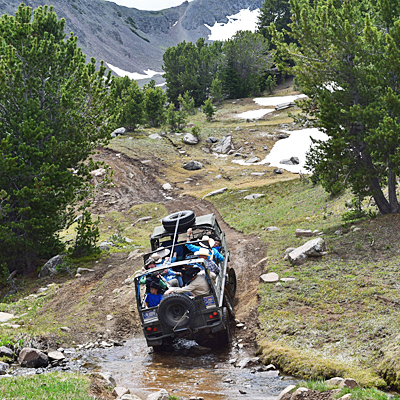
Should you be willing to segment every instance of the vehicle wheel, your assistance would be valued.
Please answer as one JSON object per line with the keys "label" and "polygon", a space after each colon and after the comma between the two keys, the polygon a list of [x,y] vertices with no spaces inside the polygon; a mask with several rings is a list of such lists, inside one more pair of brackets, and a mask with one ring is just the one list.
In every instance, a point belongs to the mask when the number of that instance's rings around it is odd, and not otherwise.
{"label": "vehicle wheel", "polygon": [[173,293],[163,298],[163,299],[160,303],[158,309],[158,315],[159,319],[165,327],[173,330],[177,328],[183,328],[188,326],[194,321],[195,317],[195,306],[193,301],[186,294]]}
{"label": "vehicle wheel", "polygon": [[235,314],[232,301],[228,293],[225,293],[224,296],[223,306],[227,308],[227,312],[228,311],[231,318],[235,318]]}
{"label": "vehicle wheel", "polygon": [[195,215],[193,211],[187,210],[186,211],[182,211],[171,214],[167,216],[162,219],[162,224],[164,228],[167,232],[175,232],[177,222],[178,224],[178,233],[186,230],[194,224],[195,220]]}
{"label": "vehicle wheel", "polygon": [[227,346],[231,343],[231,339],[230,322],[229,313],[226,307],[225,306],[222,310],[222,319],[226,328],[224,330],[217,332],[219,345],[223,346]]}
{"label": "vehicle wheel", "polygon": [[237,284],[236,278],[236,274],[234,269],[230,267],[225,285],[226,289],[229,293],[230,297],[233,299],[235,296]]}
{"label": "vehicle wheel", "polygon": [[165,351],[165,350],[162,345],[155,345],[157,346],[152,346],[154,354],[155,353],[159,353]]}

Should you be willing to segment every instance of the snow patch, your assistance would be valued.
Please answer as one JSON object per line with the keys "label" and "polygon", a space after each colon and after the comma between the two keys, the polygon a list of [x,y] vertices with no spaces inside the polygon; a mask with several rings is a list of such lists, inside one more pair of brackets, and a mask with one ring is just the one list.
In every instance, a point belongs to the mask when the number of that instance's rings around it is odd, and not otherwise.
{"label": "snow patch", "polygon": [[106,63],[109,68],[119,76],[122,77],[127,76],[131,79],[138,80],[151,78],[156,75],[162,75],[165,73],[163,72],[158,72],[148,69],[144,71],[143,70],[144,74],[137,73],[133,72],[133,73],[125,71],[108,63]]}
{"label": "snow patch", "polygon": [[175,27],[178,23],[180,21],[176,21],[172,26],[173,27]]}
{"label": "snow patch", "polygon": [[258,110],[251,110],[237,115],[234,117],[241,119],[259,119],[263,117],[265,115],[274,111],[276,110],[272,109],[260,109]]}
{"label": "snow patch", "polygon": [[254,98],[253,101],[257,104],[261,106],[274,106],[274,107],[280,104],[291,102],[295,101],[295,100],[307,97],[306,95],[302,94],[299,95],[285,96],[268,97],[258,98]]}
{"label": "snow patch", "polygon": [[[312,144],[311,138],[324,141],[328,140],[328,136],[323,132],[316,128],[307,129],[292,131],[286,131],[284,132],[290,135],[288,138],[277,141],[268,155],[261,161],[257,163],[253,163],[252,165],[263,165],[268,163],[270,167],[277,167],[294,173],[307,172],[304,168],[306,160],[306,155]],[[300,162],[298,165],[288,165],[279,163],[281,160],[290,158],[292,157],[297,157]],[[232,160],[232,162],[242,165],[248,165],[245,160]]]}
{"label": "snow patch", "polygon": [[238,13],[234,15],[228,16],[228,23],[216,23],[211,27],[206,24],[204,25],[211,30],[211,34],[208,37],[209,40],[219,40],[223,41],[229,39],[236,34],[237,31],[242,30],[249,30],[255,32],[257,27],[258,17],[261,10],[258,9],[251,11],[248,9],[243,9]]}

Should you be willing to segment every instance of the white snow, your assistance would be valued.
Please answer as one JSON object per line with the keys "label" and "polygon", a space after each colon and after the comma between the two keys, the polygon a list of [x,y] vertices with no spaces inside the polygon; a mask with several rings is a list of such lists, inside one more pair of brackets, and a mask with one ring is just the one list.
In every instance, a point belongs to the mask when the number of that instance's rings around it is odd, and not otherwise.
{"label": "white snow", "polygon": [[268,113],[275,111],[274,109],[260,109],[256,110],[251,110],[237,115],[234,117],[241,119],[259,119],[261,118]]}
{"label": "white snow", "polygon": [[216,23],[211,27],[205,24],[205,26],[211,30],[211,33],[208,37],[209,40],[219,40],[223,41],[229,39],[236,34],[237,31],[242,30],[249,30],[255,32],[257,25],[258,17],[260,10],[258,9],[251,11],[248,9],[242,9],[239,13],[226,17],[229,19],[228,23]]}
{"label": "white snow", "polygon": [[176,25],[177,25],[179,21],[176,21],[173,25],[174,28]]}
{"label": "white snow", "polygon": [[[183,0],[105,0],[110,1],[122,6],[144,10],[160,10],[168,8],[177,6],[183,3]],[[190,2],[194,0],[188,0]]]}
{"label": "white snow", "polygon": [[[307,172],[304,168],[307,152],[310,148],[312,143],[311,141],[311,137],[315,139],[326,141],[328,137],[325,133],[315,128],[292,131],[286,131],[284,132],[290,135],[288,138],[277,141],[268,155],[260,162],[251,164],[252,165],[261,165],[269,163],[271,167],[277,167],[294,173]],[[291,165],[281,164],[280,161],[284,159],[289,159],[292,157],[298,157],[300,162],[298,165]],[[232,162],[242,165],[248,165],[245,160],[232,160]]]}
{"label": "white snow", "polygon": [[252,100],[261,106],[274,106],[274,107],[280,104],[291,102],[295,101],[295,100],[307,97],[306,95],[302,94],[298,95],[286,96],[284,96],[269,97],[255,98]]}
{"label": "white snow", "polygon": [[163,72],[158,72],[148,69],[144,71],[143,70],[144,74],[141,74],[133,72],[133,73],[125,71],[108,63],[106,63],[109,68],[119,76],[122,77],[127,76],[131,79],[138,80],[151,78],[156,75],[161,75],[165,73]]}

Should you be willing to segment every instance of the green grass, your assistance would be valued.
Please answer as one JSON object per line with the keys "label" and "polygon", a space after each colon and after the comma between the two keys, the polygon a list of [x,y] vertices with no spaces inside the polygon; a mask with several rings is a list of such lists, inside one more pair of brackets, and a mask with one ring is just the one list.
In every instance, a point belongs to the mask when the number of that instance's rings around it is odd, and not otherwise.
{"label": "green grass", "polygon": [[0,398],[4,399],[43,400],[93,400],[97,397],[89,396],[90,378],[84,375],[61,373],[53,373],[51,374],[34,375],[19,377],[14,377],[1,380],[0,391]]}
{"label": "green grass", "polygon": [[[336,376],[353,377],[365,386],[383,386],[390,384],[400,389],[400,350],[398,332],[400,324],[400,294],[398,290],[398,266],[400,262],[400,252],[397,244],[397,234],[400,223],[399,216],[387,216],[356,222],[361,231],[352,232],[349,227],[342,226],[342,217],[349,194],[333,198],[320,187],[298,180],[251,188],[245,192],[233,190],[210,199],[231,226],[247,234],[255,234],[266,243],[268,257],[265,272],[274,271],[281,277],[294,277],[296,281],[259,285],[259,316],[261,329],[259,339],[265,361],[272,362],[287,372],[309,379],[324,379]],[[321,259],[311,259],[301,266],[291,266],[283,257],[286,248],[299,246],[311,238],[296,238],[295,232],[297,228],[323,231],[329,254]],[[244,200],[245,196],[252,193],[263,193],[263,197],[252,201]],[[281,230],[270,233],[266,230],[267,226],[276,226]],[[344,236],[338,236],[333,233],[341,228]]]}

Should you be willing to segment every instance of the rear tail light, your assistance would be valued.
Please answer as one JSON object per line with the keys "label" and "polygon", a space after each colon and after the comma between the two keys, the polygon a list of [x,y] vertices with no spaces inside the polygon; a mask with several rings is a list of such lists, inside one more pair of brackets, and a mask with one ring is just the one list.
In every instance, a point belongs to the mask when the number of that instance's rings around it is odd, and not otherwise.
{"label": "rear tail light", "polygon": [[146,329],[147,331],[151,331],[153,329],[151,327],[147,327]]}
{"label": "rear tail light", "polygon": [[158,329],[157,328],[153,328],[153,331],[156,332],[157,332]]}
{"label": "rear tail light", "polygon": [[218,312],[214,312],[213,315],[213,316],[217,316],[218,314]]}

